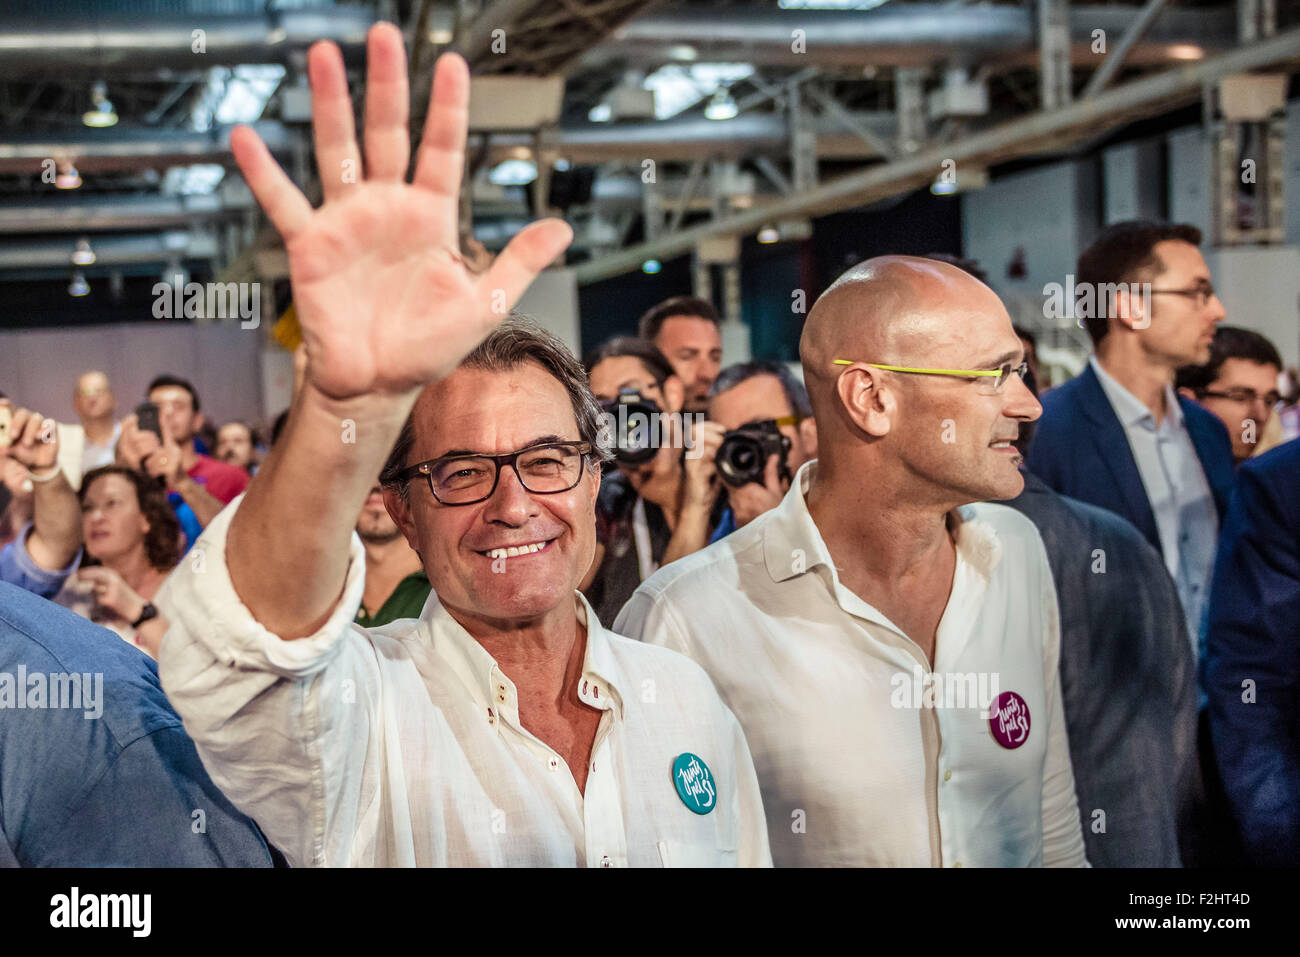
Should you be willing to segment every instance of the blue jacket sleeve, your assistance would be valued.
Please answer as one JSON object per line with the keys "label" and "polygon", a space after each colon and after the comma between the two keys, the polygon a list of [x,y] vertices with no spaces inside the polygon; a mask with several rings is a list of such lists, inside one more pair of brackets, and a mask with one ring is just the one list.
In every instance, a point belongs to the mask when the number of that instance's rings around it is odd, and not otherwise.
{"label": "blue jacket sleeve", "polygon": [[1254,462],[1242,467],[1223,530],[1212,589],[1205,672],[1214,747],[1227,794],[1247,853],[1254,864],[1294,866],[1300,858],[1300,747],[1297,702],[1300,692],[1300,493],[1300,456],[1290,454],[1268,463],[1282,468],[1257,469]]}

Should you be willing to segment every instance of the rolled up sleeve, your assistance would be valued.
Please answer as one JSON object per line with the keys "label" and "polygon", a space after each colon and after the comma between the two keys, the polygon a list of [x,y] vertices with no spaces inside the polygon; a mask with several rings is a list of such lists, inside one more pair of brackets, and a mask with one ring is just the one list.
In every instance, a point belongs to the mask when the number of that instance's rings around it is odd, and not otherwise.
{"label": "rolled up sleeve", "polygon": [[236,593],[226,563],[226,535],[242,496],[213,521],[164,586],[161,598],[170,613],[170,626],[161,648],[159,667],[163,687],[184,723],[209,774],[236,807],[253,818],[293,866],[348,864],[358,816],[373,800],[378,778],[371,766],[382,685],[376,651],[363,630],[351,623],[364,588],[364,550],[354,535],[342,597],[316,634],[285,642],[258,623]]}

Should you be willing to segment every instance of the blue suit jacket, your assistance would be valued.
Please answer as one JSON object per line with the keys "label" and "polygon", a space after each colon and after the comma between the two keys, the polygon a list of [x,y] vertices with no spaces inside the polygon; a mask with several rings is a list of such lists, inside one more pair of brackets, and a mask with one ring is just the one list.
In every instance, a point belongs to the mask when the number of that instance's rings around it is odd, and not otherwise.
{"label": "blue suit jacket", "polygon": [[[1091,365],[1087,365],[1080,375],[1040,397],[1044,412],[1036,425],[1026,459],[1026,466],[1056,492],[1100,507],[1128,519],[1159,552],[1161,548],[1155,519],[1122,424],[1113,410]],[[1178,397],[1186,427],[1209,484],[1222,522],[1234,479],[1232,451],[1226,428],[1213,414],[1190,400]]]}
{"label": "blue suit jacket", "polygon": [[1242,465],[1222,535],[1210,599],[1205,676],[1211,732],[1223,783],[1250,864],[1293,867],[1300,863],[1300,440],[1294,440]]}

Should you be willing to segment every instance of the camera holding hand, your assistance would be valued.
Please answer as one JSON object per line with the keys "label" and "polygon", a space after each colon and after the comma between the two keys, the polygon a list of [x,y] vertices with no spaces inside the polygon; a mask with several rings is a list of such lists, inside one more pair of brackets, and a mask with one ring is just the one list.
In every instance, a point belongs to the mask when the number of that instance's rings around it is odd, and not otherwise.
{"label": "camera holding hand", "polygon": [[601,403],[602,410],[608,418],[605,426],[616,464],[632,467],[642,465],[654,459],[661,445],[661,430],[658,425],[662,411],[654,400],[643,397],[636,388],[622,388],[615,399],[607,400]]}
{"label": "camera holding hand", "polygon": [[716,456],[716,463],[719,475],[727,485],[738,488],[749,483],[763,483],[766,464],[770,455],[777,454],[780,478],[787,483],[791,477],[786,458],[791,447],[791,440],[781,432],[777,419],[749,424],[726,433]]}

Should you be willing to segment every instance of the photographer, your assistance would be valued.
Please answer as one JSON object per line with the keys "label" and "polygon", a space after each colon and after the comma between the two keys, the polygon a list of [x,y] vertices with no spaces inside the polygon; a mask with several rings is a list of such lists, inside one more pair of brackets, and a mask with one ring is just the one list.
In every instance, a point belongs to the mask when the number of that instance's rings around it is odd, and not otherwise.
{"label": "photographer", "polygon": [[585,363],[593,392],[611,418],[617,440],[619,419],[626,423],[642,422],[649,426],[627,434],[615,450],[616,471],[605,475],[598,502],[598,541],[596,555],[583,589],[603,622],[611,622],[639,584],[659,567],[707,546],[721,489],[714,460],[724,429],[714,422],[696,421],[686,435],[682,415],[685,388],[662,353],[647,340],[625,337],[611,340],[587,355]]}
{"label": "photographer", "polygon": [[730,366],[719,374],[709,394],[708,417],[728,431],[719,452],[724,464],[721,473],[729,506],[712,537],[714,542],[778,505],[788,490],[791,476],[806,462],[817,457],[817,430],[806,390],[785,365],[777,362],[757,360]]}

